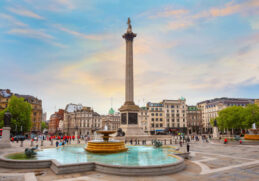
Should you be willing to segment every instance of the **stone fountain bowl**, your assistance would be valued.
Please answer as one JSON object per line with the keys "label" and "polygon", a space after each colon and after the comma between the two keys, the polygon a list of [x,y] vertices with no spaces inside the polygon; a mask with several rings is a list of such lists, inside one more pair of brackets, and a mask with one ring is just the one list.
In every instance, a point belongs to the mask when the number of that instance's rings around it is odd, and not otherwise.
{"label": "stone fountain bowl", "polygon": [[117,132],[113,130],[100,130],[95,132],[98,132],[96,133],[105,134],[112,134]]}

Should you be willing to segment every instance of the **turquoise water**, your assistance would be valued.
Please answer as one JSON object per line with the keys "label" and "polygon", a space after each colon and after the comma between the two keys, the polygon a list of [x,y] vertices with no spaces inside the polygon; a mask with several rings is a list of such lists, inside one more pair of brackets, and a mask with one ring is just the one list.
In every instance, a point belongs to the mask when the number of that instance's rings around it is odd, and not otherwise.
{"label": "turquoise water", "polygon": [[176,162],[178,159],[167,155],[173,153],[169,151],[169,148],[154,148],[150,146],[128,146],[129,150],[127,152],[108,154],[98,154],[90,153],[85,151],[85,146],[64,146],[66,147],[53,148],[41,150],[37,152],[37,159],[40,160],[51,159],[55,159],[59,162],[65,164],[73,163],[88,162],[97,162],[107,164],[115,165],[134,166],[138,166],[159,165],[168,164]]}

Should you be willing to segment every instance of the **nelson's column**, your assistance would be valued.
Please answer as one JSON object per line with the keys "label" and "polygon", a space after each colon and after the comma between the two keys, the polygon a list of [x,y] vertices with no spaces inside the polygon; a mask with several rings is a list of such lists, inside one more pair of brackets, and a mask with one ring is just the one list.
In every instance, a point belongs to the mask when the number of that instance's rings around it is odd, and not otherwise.
{"label": "nelson's column", "polygon": [[141,135],[145,135],[144,131],[139,127],[138,122],[138,116],[139,108],[134,102],[134,92],[133,71],[133,40],[136,36],[136,34],[132,32],[132,28],[130,18],[128,18],[128,23],[127,21],[128,27],[127,32],[122,36],[126,41],[126,67],[125,88],[125,101],[124,105],[122,105],[120,109],[119,109],[121,113],[121,127],[125,133],[125,136]]}

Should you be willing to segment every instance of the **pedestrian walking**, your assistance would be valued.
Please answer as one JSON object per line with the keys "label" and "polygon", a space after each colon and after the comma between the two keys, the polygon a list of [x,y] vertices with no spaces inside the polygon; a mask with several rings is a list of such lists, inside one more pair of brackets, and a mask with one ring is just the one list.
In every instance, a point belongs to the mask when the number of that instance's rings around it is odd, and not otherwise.
{"label": "pedestrian walking", "polygon": [[188,154],[190,150],[190,146],[188,142],[187,144],[187,150]]}
{"label": "pedestrian walking", "polygon": [[59,143],[60,142],[56,141],[56,147],[58,147]]}

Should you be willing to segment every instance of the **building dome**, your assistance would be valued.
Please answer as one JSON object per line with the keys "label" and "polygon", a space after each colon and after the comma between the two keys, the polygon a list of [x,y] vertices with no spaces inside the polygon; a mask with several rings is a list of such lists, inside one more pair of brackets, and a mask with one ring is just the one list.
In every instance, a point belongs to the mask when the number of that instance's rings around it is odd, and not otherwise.
{"label": "building dome", "polygon": [[110,115],[114,115],[115,112],[113,108],[110,108],[109,112],[107,113]]}

